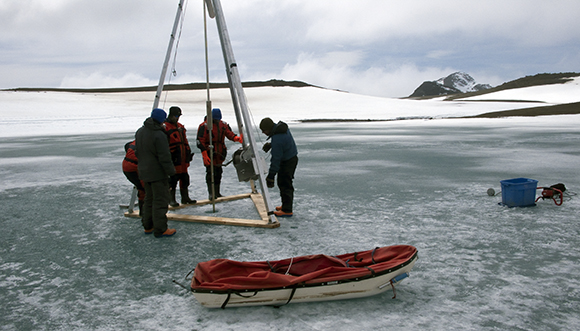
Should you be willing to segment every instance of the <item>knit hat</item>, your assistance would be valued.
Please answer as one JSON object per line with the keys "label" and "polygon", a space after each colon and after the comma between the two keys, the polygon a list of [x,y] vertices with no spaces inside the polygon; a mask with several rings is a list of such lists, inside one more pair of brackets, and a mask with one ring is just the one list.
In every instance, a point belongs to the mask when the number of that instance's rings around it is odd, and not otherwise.
{"label": "knit hat", "polygon": [[212,118],[216,120],[221,120],[222,116],[221,111],[219,108],[216,108],[212,109]]}
{"label": "knit hat", "polygon": [[176,106],[171,106],[169,110],[169,116],[173,116],[177,117],[182,115],[182,111],[181,111],[180,107]]}
{"label": "knit hat", "polygon": [[151,118],[152,118],[156,121],[161,124],[162,123],[166,120],[167,116],[166,112],[162,109],[158,108],[156,108],[152,110],[151,114]]}
{"label": "knit hat", "polygon": [[264,132],[270,132],[274,126],[274,123],[272,119],[268,117],[267,117],[263,119],[262,120],[260,123],[260,129]]}

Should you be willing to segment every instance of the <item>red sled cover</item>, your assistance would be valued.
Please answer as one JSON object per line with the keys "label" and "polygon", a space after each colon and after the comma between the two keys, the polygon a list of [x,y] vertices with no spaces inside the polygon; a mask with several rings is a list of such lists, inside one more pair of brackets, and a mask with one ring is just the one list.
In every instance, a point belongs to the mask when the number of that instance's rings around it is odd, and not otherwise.
{"label": "red sled cover", "polygon": [[241,291],[271,289],[292,287],[299,284],[305,286],[313,286],[334,281],[357,280],[364,278],[392,272],[405,266],[412,261],[417,253],[417,249],[409,245],[397,245],[377,248],[370,250],[334,256],[320,254],[297,257],[274,261],[243,262],[224,259],[216,259],[200,263],[196,266],[192,280],[191,287],[192,291],[205,292],[225,293],[231,291]]}

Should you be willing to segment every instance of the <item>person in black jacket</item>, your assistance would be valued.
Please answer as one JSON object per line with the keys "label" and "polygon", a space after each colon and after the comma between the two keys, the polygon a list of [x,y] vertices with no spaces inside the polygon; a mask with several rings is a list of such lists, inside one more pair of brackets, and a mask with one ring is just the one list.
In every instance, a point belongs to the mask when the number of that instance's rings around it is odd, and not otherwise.
{"label": "person in black jacket", "polygon": [[144,183],[146,193],[142,215],[142,222],[146,234],[154,233],[155,237],[171,236],[175,234],[176,230],[167,228],[167,215],[169,200],[169,177],[175,174],[175,168],[173,164],[167,138],[162,125],[167,116],[166,112],[160,108],[156,108],[151,112],[151,116],[144,121],[144,125],[135,133],[136,149],[136,156],[139,160],[138,165],[138,169],[139,177]]}

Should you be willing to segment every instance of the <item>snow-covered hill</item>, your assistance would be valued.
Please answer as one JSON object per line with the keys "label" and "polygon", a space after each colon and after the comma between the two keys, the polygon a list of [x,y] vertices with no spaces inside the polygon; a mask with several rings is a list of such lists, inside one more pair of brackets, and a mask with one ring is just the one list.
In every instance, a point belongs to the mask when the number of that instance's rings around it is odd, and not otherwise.
{"label": "snow-covered hill", "polygon": [[[264,117],[271,117],[275,120],[293,121],[322,119],[329,120],[389,120],[423,118],[437,118],[469,116],[492,112],[576,102],[580,102],[580,76],[564,84],[554,84],[506,90],[452,101],[445,101],[444,97],[427,100],[393,99],[361,95],[314,87],[258,87],[245,89],[253,119],[257,123]],[[29,92],[0,91],[0,136],[61,135],[106,132],[134,132],[149,114],[156,92],[102,93]],[[163,95],[161,107],[167,108],[172,105],[179,105],[185,113],[181,120],[188,128],[195,128],[202,121],[205,114],[206,90],[177,90]],[[227,122],[235,125],[235,118],[228,88],[211,90],[213,107],[221,108]]]}

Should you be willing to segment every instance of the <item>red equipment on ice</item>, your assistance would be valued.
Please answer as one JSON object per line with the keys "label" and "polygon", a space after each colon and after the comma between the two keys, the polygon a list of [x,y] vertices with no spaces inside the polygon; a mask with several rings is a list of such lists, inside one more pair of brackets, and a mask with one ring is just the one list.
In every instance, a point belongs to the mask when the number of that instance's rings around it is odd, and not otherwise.
{"label": "red equipment on ice", "polygon": [[[537,198],[535,202],[536,202],[540,199],[544,200],[545,199],[552,199],[557,206],[558,206],[562,205],[563,201],[563,194],[566,190],[566,188],[564,184],[560,183],[547,187],[539,187],[536,189],[543,189],[542,194],[542,195]],[[559,197],[559,203],[557,200]]]}

